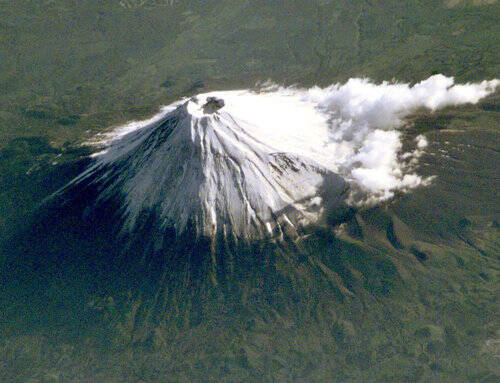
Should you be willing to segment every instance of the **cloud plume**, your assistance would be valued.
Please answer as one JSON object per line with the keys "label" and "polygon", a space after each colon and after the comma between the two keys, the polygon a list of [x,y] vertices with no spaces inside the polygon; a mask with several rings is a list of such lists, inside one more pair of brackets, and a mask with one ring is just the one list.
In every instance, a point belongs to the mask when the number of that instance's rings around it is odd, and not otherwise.
{"label": "cloud plume", "polygon": [[[352,187],[349,203],[356,205],[374,204],[393,197],[396,191],[407,191],[432,181],[419,176],[411,165],[415,165],[428,144],[425,136],[418,136],[414,144],[415,148],[412,152],[402,153],[403,146],[401,129],[405,118],[423,108],[433,111],[447,107],[477,102],[494,91],[499,84],[498,80],[484,81],[479,83],[455,84],[454,79],[443,75],[436,75],[414,85],[390,82],[375,83],[367,79],[353,78],[343,84],[335,84],[325,88],[315,87],[309,89],[294,87],[287,88],[269,84],[256,90],[218,91],[202,95],[224,98],[226,106],[222,109],[242,123],[245,130],[253,137],[280,152],[292,153],[309,158],[343,177]],[[105,141],[112,142],[132,131],[149,126],[177,107],[186,99],[163,108],[161,113],[144,122],[132,122],[100,138]]]}

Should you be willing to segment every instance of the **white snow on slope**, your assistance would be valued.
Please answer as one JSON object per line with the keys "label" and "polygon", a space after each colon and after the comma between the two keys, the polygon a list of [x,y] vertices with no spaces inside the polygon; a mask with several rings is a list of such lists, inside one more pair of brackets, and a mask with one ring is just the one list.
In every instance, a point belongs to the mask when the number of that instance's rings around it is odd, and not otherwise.
{"label": "white snow on slope", "polygon": [[[499,80],[486,81],[476,84],[455,85],[452,78],[436,75],[413,86],[386,82],[377,85],[365,79],[352,79],[343,84],[307,89],[272,86],[256,91],[243,90],[208,93],[167,106],[158,115],[147,121],[130,123],[103,137],[110,147],[98,156],[96,165],[73,182],[95,176],[94,181],[104,183],[101,198],[106,199],[120,193],[124,195],[126,227],[132,229],[140,213],[146,209],[155,211],[165,226],[172,226],[182,232],[190,220],[202,234],[211,235],[218,231],[229,231],[238,236],[262,235],[266,231],[292,229],[318,220],[321,215],[325,185],[336,190],[328,190],[329,196],[335,195],[338,205],[343,200],[352,205],[371,205],[393,197],[395,191],[406,191],[431,182],[414,173],[412,167],[426,146],[426,137],[418,136],[416,151],[403,154],[400,129],[406,117],[422,108],[434,110],[448,106],[476,102],[495,90]],[[213,113],[205,113],[203,106],[208,97],[224,99],[225,107]],[[350,185],[350,192],[344,195],[346,184]]]}

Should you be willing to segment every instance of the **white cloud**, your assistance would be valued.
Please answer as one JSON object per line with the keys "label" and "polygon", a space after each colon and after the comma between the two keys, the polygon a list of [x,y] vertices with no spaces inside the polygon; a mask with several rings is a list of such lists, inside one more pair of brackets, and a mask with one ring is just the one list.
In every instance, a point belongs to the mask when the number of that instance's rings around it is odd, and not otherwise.
{"label": "white cloud", "polygon": [[[373,204],[392,197],[396,191],[407,191],[430,182],[430,178],[424,179],[411,169],[428,145],[427,139],[421,135],[415,138],[415,150],[402,154],[402,137],[400,129],[405,118],[422,108],[433,110],[469,103],[476,103],[482,98],[493,92],[499,84],[498,79],[471,84],[454,84],[454,78],[436,75],[414,85],[384,82],[376,84],[367,79],[354,78],[343,84],[335,84],[325,88],[314,87],[310,89],[296,88],[286,88],[270,85],[258,92],[243,90],[223,92],[212,92],[203,96],[216,96],[224,99],[226,105],[223,110],[235,118],[250,135],[281,152],[289,152],[308,157],[334,172],[341,174],[353,186],[350,202],[354,204]],[[103,139],[118,138],[131,131],[149,126],[180,103],[176,103],[163,109],[160,114],[145,122],[134,122],[118,129],[110,135],[105,135]]]}
{"label": "white cloud", "polygon": [[322,112],[329,115],[330,142],[328,146],[335,152],[338,147],[344,148],[345,156],[336,156],[339,171],[364,193],[356,192],[356,198],[352,198],[353,203],[373,202],[391,198],[396,190],[404,191],[429,183],[431,179],[424,179],[412,172],[410,164],[414,166],[428,144],[426,137],[420,134],[415,140],[416,150],[406,153],[401,153],[402,144],[399,130],[405,118],[423,108],[433,111],[446,107],[478,102],[482,98],[493,92],[500,82],[496,79],[473,84],[455,84],[453,78],[440,75],[435,75],[413,86],[406,84],[385,82],[376,84],[367,79],[354,78],[343,84],[337,84],[324,88],[315,87],[308,90],[296,90],[303,93],[303,97],[314,102]]}

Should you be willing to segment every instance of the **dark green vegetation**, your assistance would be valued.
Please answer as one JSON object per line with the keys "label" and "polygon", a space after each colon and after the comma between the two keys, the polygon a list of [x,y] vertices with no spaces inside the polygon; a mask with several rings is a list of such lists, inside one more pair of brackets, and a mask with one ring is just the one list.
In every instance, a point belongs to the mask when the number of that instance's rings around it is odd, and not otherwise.
{"label": "dark green vegetation", "polygon": [[[500,248],[498,223],[499,99],[494,96],[477,106],[419,115],[404,129],[409,138],[425,131],[431,144],[419,172],[439,176],[433,185],[374,210],[356,214],[335,237],[329,227],[299,241],[294,248],[260,244],[235,252],[234,269],[215,268],[209,251],[183,252],[169,264],[169,278],[145,271],[141,262],[110,262],[114,253],[105,232],[90,229],[83,238],[70,217],[65,217],[66,230],[49,226],[37,233],[40,244],[9,241],[2,256],[0,329],[0,382],[124,381],[129,382],[169,381],[414,381],[493,382],[498,380],[498,256]],[[276,82],[324,85],[356,76],[416,81],[438,72],[456,76],[461,82],[499,77],[499,6],[473,1],[222,1],[143,1],[0,0],[0,238],[8,238],[41,200],[80,170],[73,162],[87,153],[75,145],[114,124],[148,115],[161,104],[207,89],[245,87],[272,77]]]}

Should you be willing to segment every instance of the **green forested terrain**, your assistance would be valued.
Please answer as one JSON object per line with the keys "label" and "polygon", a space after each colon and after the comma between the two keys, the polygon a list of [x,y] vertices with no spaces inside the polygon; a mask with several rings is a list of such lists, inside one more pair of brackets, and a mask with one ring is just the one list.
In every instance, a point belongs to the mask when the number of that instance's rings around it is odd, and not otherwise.
{"label": "green forested terrain", "polygon": [[2,0],[0,28],[0,83],[2,88],[0,124],[2,139],[24,136],[48,136],[59,145],[67,141],[79,141],[88,129],[94,133],[112,124],[151,113],[159,105],[202,88],[249,86],[268,79],[286,83],[311,84],[328,84],[355,76],[368,76],[377,80],[417,81],[434,73],[454,75],[462,82],[493,77],[498,74],[499,5],[471,6],[459,4],[451,8],[436,0],[400,1],[245,1],[239,0],[199,1],[191,0],[163,1],[98,1],[94,0],[12,1]]}
{"label": "green forested terrain", "polygon": [[[425,132],[430,142],[420,173],[439,176],[430,187],[399,197],[392,203],[356,215],[341,235],[321,232],[299,241],[293,250],[280,248],[269,259],[264,245],[240,264],[234,275],[234,296],[202,277],[197,292],[153,287],[148,280],[126,284],[116,270],[102,275],[91,267],[73,263],[77,259],[98,263],[107,250],[97,250],[108,238],[75,238],[63,232],[51,246],[67,255],[48,272],[53,278],[27,273],[17,285],[9,283],[18,270],[1,265],[0,286],[0,382],[178,382],[182,381],[457,382],[496,382],[499,378],[498,276],[500,252],[497,193],[499,153],[499,100],[496,94],[476,106],[449,109],[412,118],[404,132],[410,137]],[[9,238],[39,202],[76,173],[72,161],[88,153],[77,145],[114,125],[153,114],[160,105],[206,90],[248,87],[269,79],[281,84],[326,85],[356,76],[414,82],[440,72],[463,82],[499,77],[500,7],[496,1],[422,0],[397,1],[297,0],[0,0],[0,239]],[[22,249],[0,254],[2,262],[15,254],[22,260]]]}

